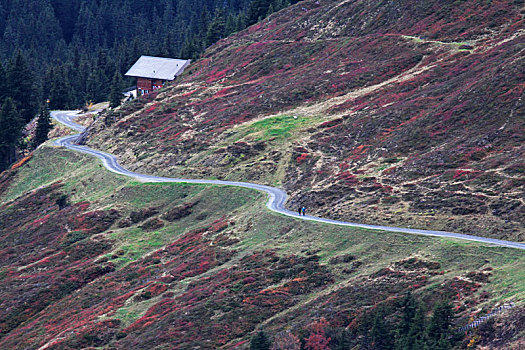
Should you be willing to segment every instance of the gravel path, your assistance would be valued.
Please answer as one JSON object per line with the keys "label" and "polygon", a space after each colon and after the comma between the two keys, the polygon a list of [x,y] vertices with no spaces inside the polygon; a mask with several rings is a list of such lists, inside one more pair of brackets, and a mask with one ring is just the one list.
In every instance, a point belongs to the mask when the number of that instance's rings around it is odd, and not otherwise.
{"label": "gravel path", "polygon": [[[287,194],[283,190],[268,186],[244,182],[238,182],[215,180],[203,180],[161,177],[142,174],[129,171],[121,166],[115,156],[107,153],[95,150],[85,146],[76,145],[75,142],[79,135],[78,134],[61,138],[55,141],[53,145],[65,147],[69,149],[94,156],[100,159],[109,171],[122,175],[134,178],[140,181],[153,182],[187,183],[204,184],[211,184],[244,187],[261,191],[267,193],[269,197],[266,206],[271,210],[281,214],[299,219],[326,223],[345,226],[387,231],[429,236],[452,238],[479,242],[499,246],[525,250],[525,244],[521,243],[476,236],[450,232],[415,229],[363,224],[327,219],[308,215],[302,216],[295,212],[287,209],[284,206],[287,199]],[[54,111],[50,114],[55,120],[79,132],[83,132],[86,128],[72,121],[78,115],[76,111]]]}

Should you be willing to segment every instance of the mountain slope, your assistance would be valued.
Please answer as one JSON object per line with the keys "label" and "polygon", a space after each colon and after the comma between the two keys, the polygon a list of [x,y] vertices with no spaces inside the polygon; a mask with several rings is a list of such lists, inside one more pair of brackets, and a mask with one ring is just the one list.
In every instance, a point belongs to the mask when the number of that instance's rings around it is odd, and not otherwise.
{"label": "mountain slope", "polygon": [[495,334],[505,333],[503,337],[482,336],[485,344],[511,344],[519,341],[522,328],[507,329],[510,322],[522,314],[524,257],[520,251],[449,240],[312,223],[280,216],[266,210],[263,198],[256,192],[228,187],[162,184],[141,184],[107,172],[94,160],[67,150],[44,146],[23,165],[3,174],[0,213],[0,292],[2,303],[0,315],[0,349],[76,349],[93,347],[143,349],[182,348],[245,348],[255,329],[261,326],[272,338],[287,328],[303,338],[308,336],[310,324],[326,318],[326,330],[334,333],[331,349],[341,345],[363,346],[371,334],[370,318],[379,310],[389,313],[389,326],[395,328],[406,292],[411,292],[430,309],[440,298],[451,302],[458,317],[453,327],[465,324],[470,316],[484,314],[501,301],[516,300],[515,312],[503,314]]}
{"label": "mountain slope", "polygon": [[[318,1],[303,1],[211,47],[175,85],[101,116],[91,127],[88,145],[118,154],[126,167],[146,173],[236,179],[279,185],[292,194],[290,206],[306,205],[309,212],[358,221],[441,228],[523,241],[523,3],[519,1],[429,1],[415,4],[408,1]],[[106,171],[96,160],[46,144],[0,177],[0,349],[189,349],[248,349],[251,337],[261,328],[274,340],[326,341],[329,348],[369,348],[384,338],[398,341],[410,294],[423,306],[418,316],[429,319],[442,300],[450,303],[455,316],[443,335],[444,343],[455,341],[449,348],[481,347],[490,349],[521,348],[524,340],[525,257],[521,251],[468,242],[341,227],[297,220],[267,211],[260,193],[227,187],[138,183]],[[472,333],[456,335],[455,329],[511,300],[516,306]]]}
{"label": "mountain slope", "polygon": [[195,63],[183,78],[152,101],[137,101],[92,126],[90,145],[118,154],[126,166],[149,173],[245,180],[282,185],[292,196],[289,206],[305,205],[318,215],[370,223],[381,223],[457,231],[524,241],[523,163],[524,119],[524,9],[520,1],[469,1],[427,2],[415,6],[412,2],[334,1],[304,1],[269,17],[264,21],[211,47],[202,59]]}

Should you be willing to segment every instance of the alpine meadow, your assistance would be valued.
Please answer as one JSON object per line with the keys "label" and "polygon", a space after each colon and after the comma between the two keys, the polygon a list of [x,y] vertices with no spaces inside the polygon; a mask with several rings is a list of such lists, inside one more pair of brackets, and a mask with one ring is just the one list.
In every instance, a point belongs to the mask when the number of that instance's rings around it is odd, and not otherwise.
{"label": "alpine meadow", "polygon": [[0,349],[47,350],[99,349],[388,350],[525,349],[525,0],[142,0],[1,0],[0,5]]}

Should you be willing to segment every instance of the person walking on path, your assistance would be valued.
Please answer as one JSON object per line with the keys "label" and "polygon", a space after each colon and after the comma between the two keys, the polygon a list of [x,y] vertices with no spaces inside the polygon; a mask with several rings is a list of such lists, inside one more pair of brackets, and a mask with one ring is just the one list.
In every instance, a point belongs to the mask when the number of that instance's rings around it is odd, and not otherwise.
{"label": "person walking on path", "polygon": [[301,215],[302,211],[302,207],[298,207],[298,214]]}
{"label": "person walking on path", "polygon": [[304,217],[306,214],[306,207],[303,206],[301,209],[301,212]]}

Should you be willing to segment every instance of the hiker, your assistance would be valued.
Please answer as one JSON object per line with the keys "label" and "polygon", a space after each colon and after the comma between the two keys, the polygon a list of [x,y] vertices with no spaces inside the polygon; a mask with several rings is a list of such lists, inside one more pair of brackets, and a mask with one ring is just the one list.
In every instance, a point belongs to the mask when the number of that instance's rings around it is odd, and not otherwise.
{"label": "hiker", "polygon": [[302,211],[302,207],[298,207],[298,214],[301,215]]}
{"label": "hiker", "polygon": [[301,209],[302,215],[305,216],[306,214],[306,208],[303,206]]}

